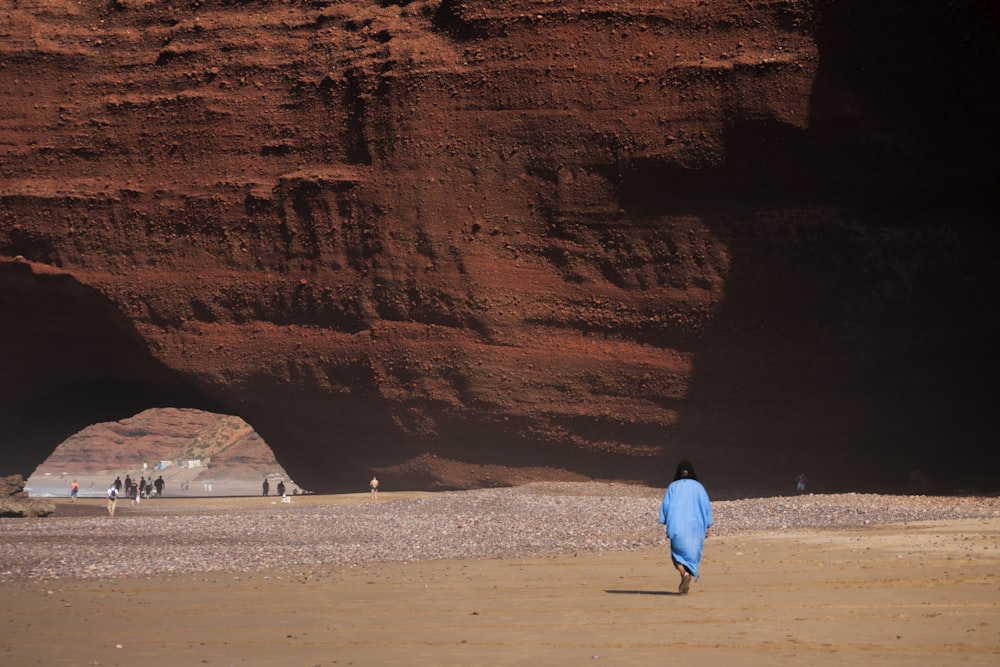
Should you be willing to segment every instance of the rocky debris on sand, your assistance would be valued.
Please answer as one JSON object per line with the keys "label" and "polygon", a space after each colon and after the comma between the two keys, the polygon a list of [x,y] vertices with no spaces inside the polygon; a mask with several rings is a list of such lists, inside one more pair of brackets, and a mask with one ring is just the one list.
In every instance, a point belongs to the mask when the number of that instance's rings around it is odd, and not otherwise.
{"label": "rocky debris on sand", "polygon": [[[380,561],[408,562],[440,559],[524,557],[543,554],[626,551],[663,544],[666,538],[657,518],[662,490],[621,484],[577,483],[540,483],[517,487],[442,493],[420,498],[353,504],[307,505],[277,503],[226,510],[192,503],[181,508],[143,502],[141,511],[120,511],[113,519],[105,515],[59,517],[28,521],[0,520],[0,581],[17,578],[44,580],[65,577],[94,578],[216,571],[247,572],[301,565],[356,564]],[[845,528],[934,520],[951,520],[1000,516],[1000,498],[986,497],[889,496],[853,493],[715,501],[713,535],[724,537],[757,531]],[[107,549],[129,535],[141,535],[146,547],[123,554]]]}

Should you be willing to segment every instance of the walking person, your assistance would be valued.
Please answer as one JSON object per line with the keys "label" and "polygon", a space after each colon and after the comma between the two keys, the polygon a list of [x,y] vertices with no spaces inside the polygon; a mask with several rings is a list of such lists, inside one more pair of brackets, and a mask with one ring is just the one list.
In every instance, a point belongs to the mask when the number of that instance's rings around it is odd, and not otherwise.
{"label": "walking person", "polygon": [[110,516],[114,518],[117,497],[119,493],[118,487],[113,484],[109,487],[107,496],[108,500],[107,507]]}
{"label": "walking person", "polygon": [[370,482],[370,488],[371,500],[372,502],[377,501],[378,495],[379,481],[376,476],[373,476]]}
{"label": "walking person", "polygon": [[78,481],[74,479],[71,485],[71,490],[70,494],[71,498],[71,502],[75,502],[78,496],[79,490],[79,486]]}
{"label": "walking person", "polygon": [[664,525],[670,542],[672,563],[681,575],[681,581],[678,590],[680,594],[687,594],[692,580],[699,579],[699,569],[705,540],[709,535],[713,521],[711,505],[706,491],[698,479],[693,467],[688,461],[681,461],[677,468],[674,480],[666,489],[660,508],[659,523]]}
{"label": "walking person", "polygon": [[808,482],[808,478],[804,472],[795,477],[796,487],[798,493],[805,493],[806,489],[806,486]]}

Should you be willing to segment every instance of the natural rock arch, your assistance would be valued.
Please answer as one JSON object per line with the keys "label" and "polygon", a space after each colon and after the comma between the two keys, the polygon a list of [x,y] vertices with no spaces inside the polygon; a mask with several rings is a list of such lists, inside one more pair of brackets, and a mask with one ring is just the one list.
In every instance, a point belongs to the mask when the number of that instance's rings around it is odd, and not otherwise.
{"label": "natural rock arch", "polygon": [[995,300],[997,104],[996,5],[969,0],[925,8],[900,1],[637,2],[609,10],[604,3],[456,2],[233,3],[210,0],[189,7],[135,2],[10,8],[0,49],[0,114],[5,117],[0,183],[1,429],[0,471],[25,472],[62,438],[85,425],[158,405],[188,406],[241,415],[263,436],[289,471],[309,489],[363,488],[373,468],[386,485],[473,486],[562,474],[661,482],[680,453],[712,460],[707,472],[736,484],[748,474],[780,489],[809,455],[844,464],[829,484],[856,488],[925,467],[942,445],[986,472],[997,469],[984,396],[997,366]]}
{"label": "natural rock arch", "polygon": [[22,260],[0,263],[0,310],[6,317],[0,332],[0,364],[4,369],[5,382],[0,384],[0,440],[4,448],[3,464],[5,471],[31,471],[63,440],[90,424],[129,417],[149,407],[182,406],[225,412],[225,406],[210,398],[193,383],[155,359],[148,346],[114,304],[97,289],[81,284],[70,274]]}

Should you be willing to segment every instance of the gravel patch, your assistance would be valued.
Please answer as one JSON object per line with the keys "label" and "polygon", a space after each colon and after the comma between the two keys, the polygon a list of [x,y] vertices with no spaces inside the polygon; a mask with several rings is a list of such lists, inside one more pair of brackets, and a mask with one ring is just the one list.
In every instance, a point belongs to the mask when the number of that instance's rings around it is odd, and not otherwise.
{"label": "gravel patch", "polygon": [[[661,490],[618,484],[578,483],[539,483],[520,487],[442,493],[422,498],[347,505],[312,505],[278,504],[260,508],[227,510],[187,508],[181,513],[143,505],[144,511],[120,511],[118,516],[52,517],[37,519],[0,519],[0,581],[20,579],[96,578],[218,571],[249,572],[290,566],[468,558],[499,558],[561,553],[627,551],[665,543],[663,528],[656,523]],[[993,497],[941,497],[838,494],[714,501],[715,536],[790,529],[850,528],[885,524],[1000,516],[1000,499]]]}

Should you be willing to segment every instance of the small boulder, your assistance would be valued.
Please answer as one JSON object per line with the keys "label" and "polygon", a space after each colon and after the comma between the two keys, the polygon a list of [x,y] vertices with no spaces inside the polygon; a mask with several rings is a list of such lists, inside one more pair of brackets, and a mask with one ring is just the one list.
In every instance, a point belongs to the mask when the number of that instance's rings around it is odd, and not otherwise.
{"label": "small boulder", "polygon": [[55,504],[52,500],[32,499],[24,489],[25,481],[23,475],[13,475],[5,477],[0,477],[0,517],[45,517],[55,512]]}

